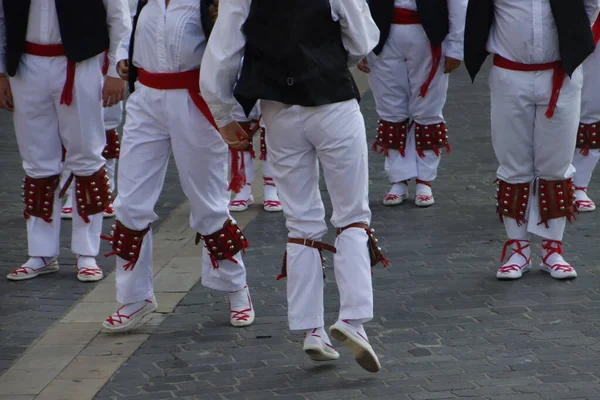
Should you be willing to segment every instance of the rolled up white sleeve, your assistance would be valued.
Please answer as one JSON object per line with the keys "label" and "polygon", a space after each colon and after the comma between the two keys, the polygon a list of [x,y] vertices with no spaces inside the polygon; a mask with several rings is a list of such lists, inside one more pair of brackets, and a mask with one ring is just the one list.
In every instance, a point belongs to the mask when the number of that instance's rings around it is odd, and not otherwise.
{"label": "rolled up white sleeve", "polygon": [[129,4],[124,0],[103,0],[107,14],[107,23],[110,40],[110,46],[108,55],[109,61],[109,69],[107,75],[115,78],[119,78],[116,67],[117,63],[122,60],[127,59],[127,55],[123,51],[123,43],[127,40],[127,48],[132,29],[131,18],[129,8]]}
{"label": "rolled up white sleeve", "polygon": [[218,17],[209,39],[202,59],[200,75],[200,87],[202,95],[208,105],[218,127],[222,127],[234,121],[233,112],[238,103],[232,94],[240,69],[246,41],[242,28],[248,16],[251,0],[219,0]]}
{"label": "rolled up white sleeve", "polygon": [[449,32],[444,42],[445,46],[445,55],[452,58],[462,61],[464,56],[464,33],[468,0],[448,0],[449,14]]}
{"label": "rolled up white sleeve", "polygon": [[348,52],[348,67],[355,67],[359,62],[375,48],[379,42],[380,32],[372,17],[368,6],[365,0],[330,0],[332,14],[332,18],[340,23],[342,34],[342,41],[345,48]]}

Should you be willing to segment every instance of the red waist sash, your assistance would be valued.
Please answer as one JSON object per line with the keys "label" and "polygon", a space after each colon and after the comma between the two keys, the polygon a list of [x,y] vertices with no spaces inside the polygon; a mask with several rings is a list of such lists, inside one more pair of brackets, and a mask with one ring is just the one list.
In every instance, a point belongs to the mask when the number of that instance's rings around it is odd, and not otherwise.
{"label": "red waist sash", "polygon": [[[26,42],[24,52],[31,55],[43,57],[58,57],[65,56],[65,50],[63,44],[44,45]],[[60,104],[64,104],[68,106],[72,103],[73,91],[76,68],[76,63],[70,60],[67,60],[67,71],[65,84],[62,91]]]}
{"label": "red waist sash", "polygon": [[550,99],[548,108],[545,114],[547,118],[551,118],[553,116],[564,81],[566,75],[563,69],[560,61],[541,64],[525,64],[512,61],[496,54],[494,55],[493,64],[498,67],[505,69],[516,71],[526,71],[524,72],[538,71],[553,70],[552,94]]}
{"label": "red waist sash", "polygon": [[[432,64],[428,77],[421,87],[420,90],[420,96],[424,97],[427,93],[430,86],[440,65],[442,54],[442,45],[435,47],[431,44]],[[417,11],[400,8],[395,8],[392,20],[393,24],[404,25],[421,24],[420,19]]]}

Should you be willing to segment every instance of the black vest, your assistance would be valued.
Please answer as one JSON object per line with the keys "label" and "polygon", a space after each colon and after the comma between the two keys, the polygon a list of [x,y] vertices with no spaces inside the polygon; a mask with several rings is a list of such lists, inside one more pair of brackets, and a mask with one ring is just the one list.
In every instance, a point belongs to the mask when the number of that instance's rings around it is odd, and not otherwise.
{"label": "black vest", "polygon": [[[580,64],[594,51],[595,47],[589,19],[585,9],[583,0],[549,0],[552,12],[557,28],[561,61],[563,68],[569,77]],[[465,30],[464,53],[464,63],[473,81],[488,55],[486,47],[491,27],[494,20],[494,7],[493,0],[470,0],[468,5]]]}
{"label": "black vest", "polygon": [[[102,0],[54,0],[58,17],[61,39],[65,49],[66,58],[75,62],[81,62],[97,55],[109,48],[110,44],[108,28],[106,22],[107,14]],[[30,7],[30,0],[3,0],[6,29],[7,52],[6,57],[6,69],[9,76],[14,76],[25,48],[26,37]]]}
{"label": "black vest", "polygon": [[[135,34],[137,27],[138,19],[143,7],[147,4],[148,0],[138,0],[136,12],[133,21],[133,26],[130,41],[128,60],[129,69],[128,76],[128,84],[130,92],[135,91],[135,83],[138,78],[138,69],[133,64],[133,59],[135,40]],[[200,0],[200,21],[207,41],[213,28],[213,23],[209,11],[209,7],[213,2],[215,0]]]}
{"label": "black vest", "polygon": [[[449,32],[449,13],[447,4],[447,0],[416,0],[417,10],[421,24],[426,34],[432,45],[436,47],[442,44]],[[395,5],[393,0],[369,0],[369,6],[372,16],[380,31],[380,40],[376,48],[373,50],[375,54],[379,54],[383,48],[386,42],[390,32]]]}
{"label": "black vest", "polygon": [[360,98],[358,90],[347,65],[348,55],[342,43],[340,24],[332,20],[329,0],[252,0],[249,15],[243,27],[246,43],[241,74],[233,94],[248,116],[258,99],[277,101],[289,105],[297,105],[309,107],[335,103]]}

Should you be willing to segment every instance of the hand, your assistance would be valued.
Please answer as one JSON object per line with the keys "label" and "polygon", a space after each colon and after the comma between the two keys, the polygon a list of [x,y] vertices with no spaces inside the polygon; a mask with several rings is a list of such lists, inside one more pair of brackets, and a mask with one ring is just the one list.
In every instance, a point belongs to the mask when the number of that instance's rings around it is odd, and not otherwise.
{"label": "hand", "polygon": [[128,60],[122,60],[117,64],[117,68],[118,74],[120,78],[126,81],[128,80],[128,75],[129,69]]}
{"label": "hand", "polygon": [[117,104],[124,99],[125,95],[125,91],[126,83],[121,79],[107,76],[104,85],[102,92],[103,107],[107,108]]}
{"label": "hand", "polygon": [[0,108],[4,109],[10,112],[12,112],[14,109],[13,99],[9,81],[8,79],[4,74],[0,74]]}
{"label": "hand", "polygon": [[249,139],[247,134],[241,126],[235,121],[234,121],[219,129],[221,134],[226,144],[235,149],[241,150],[247,147],[249,143]]}
{"label": "hand", "polygon": [[212,4],[208,7],[209,11],[213,24],[217,22],[216,21],[218,16],[218,10],[219,0],[213,0]]}
{"label": "hand", "polygon": [[362,59],[357,66],[357,68],[361,71],[365,73],[370,73],[371,71],[368,64],[367,58],[366,57]]}
{"label": "hand", "polygon": [[461,61],[447,56],[445,58],[444,71],[445,75],[446,74],[450,73],[456,69],[461,65]]}

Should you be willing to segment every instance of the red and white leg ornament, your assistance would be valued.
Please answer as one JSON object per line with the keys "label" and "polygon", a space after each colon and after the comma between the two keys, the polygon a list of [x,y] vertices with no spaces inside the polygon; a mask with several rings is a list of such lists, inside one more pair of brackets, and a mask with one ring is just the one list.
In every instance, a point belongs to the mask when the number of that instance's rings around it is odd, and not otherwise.
{"label": "red and white leg ornament", "polygon": [[539,179],[538,198],[540,214],[540,221],[538,225],[544,224],[547,228],[549,220],[559,218],[566,218],[570,222],[575,219],[576,208],[575,189],[571,179],[567,179],[551,181]]}
{"label": "red and white leg ornament", "polygon": [[110,203],[112,199],[110,192],[110,188],[105,168],[104,167],[89,176],[81,176],[72,174],[61,190],[60,197],[63,197],[74,177],[75,180],[75,196],[77,212],[86,223],[90,222],[89,216],[95,215],[103,212]]}
{"label": "red and white leg ornament", "polygon": [[36,179],[26,176],[22,187],[24,191],[22,194],[25,205],[24,212],[24,218],[28,219],[32,216],[39,218],[48,223],[52,222],[52,216],[55,198],[55,193],[58,187],[60,179],[59,175],[49,177]]}
{"label": "red and white leg ornament", "polygon": [[548,272],[554,279],[572,279],[577,277],[577,274],[574,268],[564,260],[563,255],[562,242],[554,240],[542,240],[542,260],[541,267],[542,271]]}
{"label": "red and white leg ornament", "polygon": [[130,270],[134,268],[139,256],[141,250],[143,239],[146,234],[150,229],[150,225],[143,230],[135,230],[126,228],[118,219],[112,227],[111,236],[102,235],[101,238],[110,242],[112,248],[112,252],[105,255],[107,257],[114,255],[116,255],[126,261],[128,261],[123,267],[124,270]]}
{"label": "red and white leg ornament", "polygon": [[244,252],[249,244],[242,231],[233,220],[228,219],[220,230],[209,235],[202,235],[197,232],[195,242],[197,246],[202,239],[210,256],[213,268],[219,268],[219,261],[228,260],[237,264],[237,260],[233,257],[240,251]]}
{"label": "red and white leg ornament", "polygon": [[409,119],[401,122],[392,122],[384,120],[379,120],[378,125],[376,141],[373,143],[372,150],[378,153],[383,153],[387,156],[389,154],[389,150],[398,150],[403,157],[405,157],[407,136],[409,129]]}
{"label": "red and white leg ornament", "polygon": [[448,140],[447,129],[444,122],[435,124],[425,125],[415,123],[415,137],[417,154],[421,157],[425,157],[425,151],[433,151],[438,157],[441,153],[441,149],[445,148],[448,153],[451,151],[450,145]]}

